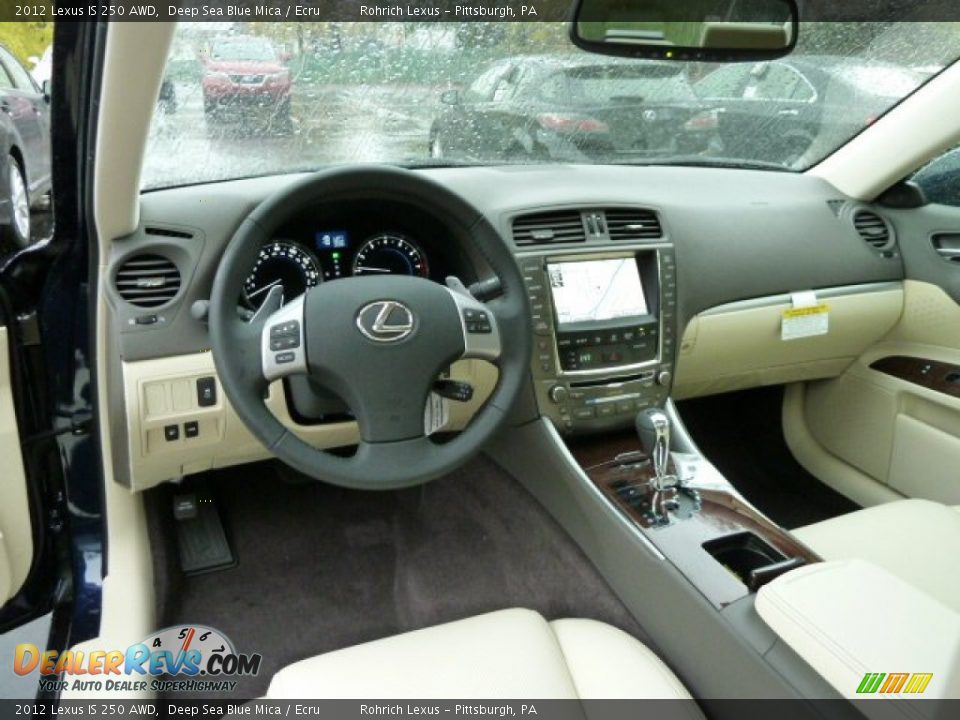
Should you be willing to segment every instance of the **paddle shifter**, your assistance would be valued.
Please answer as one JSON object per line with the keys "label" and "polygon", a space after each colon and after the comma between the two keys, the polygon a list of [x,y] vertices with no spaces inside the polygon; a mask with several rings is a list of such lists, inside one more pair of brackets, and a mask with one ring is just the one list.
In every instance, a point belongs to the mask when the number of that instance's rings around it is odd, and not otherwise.
{"label": "paddle shifter", "polygon": [[666,413],[658,408],[649,408],[638,413],[635,420],[635,425],[643,452],[651,458],[654,471],[654,476],[651,483],[655,491],[662,491],[666,489],[676,487],[679,483],[677,476],[670,473],[670,442],[671,430],[670,421]]}

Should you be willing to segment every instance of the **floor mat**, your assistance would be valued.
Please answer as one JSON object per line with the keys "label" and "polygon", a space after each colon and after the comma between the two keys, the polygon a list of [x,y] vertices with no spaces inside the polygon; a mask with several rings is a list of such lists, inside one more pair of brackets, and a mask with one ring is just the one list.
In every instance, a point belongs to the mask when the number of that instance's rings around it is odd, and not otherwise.
{"label": "floor mat", "polygon": [[678,408],[685,424],[703,453],[745,497],[776,522],[790,530],[857,510],[859,506],[822,483],[800,466],[789,451],[782,434],[781,413],[783,394],[782,387],[770,387],[679,402]]}
{"label": "floor mat", "polygon": [[[580,616],[606,621],[646,641],[645,635],[572,540],[516,481],[484,458],[473,461],[455,474],[415,489],[393,492],[350,491],[319,483],[284,484],[276,464],[268,463],[215,472],[209,476],[238,561],[237,568],[185,579],[171,564],[177,549],[156,541],[155,569],[168,592],[160,595],[164,625],[195,623],[213,626],[226,634],[241,652],[263,654],[260,676],[242,681],[233,698],[262,696],[273,674],[284,665],[313,655],[402,632],[507,607],[520,606],[536,609],[549,619]],[[152,532],[170,538],[163,519],[169,488],[151,498]]]}

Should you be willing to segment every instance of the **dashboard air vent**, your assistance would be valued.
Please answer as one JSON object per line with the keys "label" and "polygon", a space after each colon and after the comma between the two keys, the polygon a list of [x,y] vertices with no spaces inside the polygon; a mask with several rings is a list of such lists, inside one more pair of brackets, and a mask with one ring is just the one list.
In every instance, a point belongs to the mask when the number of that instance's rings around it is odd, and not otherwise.
{"label": "dashboard air vent", "polygon": [[513,223],[513,238],[516,245],[521,246],[567,243],[584,242],[586,238],[581,212],[577,210],[568,210],[540,213],[516,218]]}
{"label": "dashboard air vent", "polygon": [[865,210],[854,213],[853,220],[854,227],[862,239],[875,249],[879,250],[887,247],[891,238],[890,230],[885,220],[874,212]]}
{"label": "dashboard air vent", "polygon": [[176,296],[181,286],[181,275],[176,265],[169,259],[157,254],[138,254],[126,259],[117,271],[115,278],[115,286],[118,293],[125,301],[138,307],[150,308],[164,305]]}
{"label": "dashboard air vent", "polygon": [[159,236],[185,239],[189,239],[193,237],[192,233],[186,231],[170,228],[151,226],[145,228],[145,234]]}
{"label": "dashboard air vent", "polygon": [[607,227],[610,239],[614,241],[623,240],[653,239],[662,237],[662,229],[658,218],[655,212],[649,210],[635,209],[609,209],[605,211]]}

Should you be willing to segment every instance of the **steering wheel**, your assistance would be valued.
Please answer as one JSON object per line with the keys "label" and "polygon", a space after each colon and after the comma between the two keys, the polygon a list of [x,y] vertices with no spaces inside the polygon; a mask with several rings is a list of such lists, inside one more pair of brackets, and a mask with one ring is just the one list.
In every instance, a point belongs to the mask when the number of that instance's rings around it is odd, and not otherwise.
{"label": "steering wheel", "polygon": [[[503,423],[525,384],[532,343],[526,288],[509,247],[482,214],[458,195],[417,173],[389,167],[368,167],[329,170],[310,176],[262,202],[245,218],[228,244],[216,272],[209,306],[209,327],[215,365],[226,396],[245,425],[278,459],[314,479],[352,488],[385,489],[417,485],[455,469],[480,450]],[[397,201],[415,205],[433,215],[451,230],[451,239],[468,244],[466,256],[482,259],[499,281],[500,295],[485,303],[474,298],[455,277],[444,285],[423,278],[404,276],[359,276],[322,283],[281,307],[282,290],[275,286],[253,318],[246,321],[237,311],[242,285],[262,246],[288,220],[314,207],[358,199]],[[360,426],[360,442],[353,456],[334,455],[308,444],[283,425],[264,404],[269,383],[293,374],[305,374],[346,401]],[[500,379],[488,400],[462,432],[443,444],[432,441],[425,428],[425,407],[436,378],[456,359],[481,358],[497,365]]]}

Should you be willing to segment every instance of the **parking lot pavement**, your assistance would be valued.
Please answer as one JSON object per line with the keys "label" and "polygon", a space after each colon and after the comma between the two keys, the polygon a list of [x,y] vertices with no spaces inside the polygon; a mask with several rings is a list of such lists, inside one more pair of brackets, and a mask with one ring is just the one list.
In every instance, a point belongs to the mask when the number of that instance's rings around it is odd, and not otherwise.
{"label": "parking lot pavement", "polygon": [[439,90],[424,86],[396,85],[352,86],[323,85],[295,86],[291,104],[292,128],[289,132],[273,127],[268,112],[259,113],[233,108],[226,110],[219,121],[208,120],[204,115],[202,96],[198,85],[176,84],[177,110],[171,114],[158,113],[150,136],[144,178],[145,187],[209,180],[258,175],[280,171],[311,170],[337,163],[386,161],[397,162],[424,160],[427,156],[429,127],[438,107]]}
{"label": "parking lot pavement", "polygon": [[[227,122],[209,123],[205,117],[200,89],[196,84],[180,83],[176,87],[178,109],[168,116],[158,110],[150,136],[143,180],[144,187],[259,175],[270,173],[314,170],[329,165],[351,162],[415,162],[427,159],[429,127],[438,109],[439,89],[425,86],[395,85],[351,86],[319,85],[297,87],[292,98],[292,131],[287,133],[272,129],[262,116],[244,117],[242,113],[226,118]],[[32,238],[35,243],[53,233],[52,208],[46,207],[32,212]],[[0,259],[8,255],[15,248],[0,247]]]}

